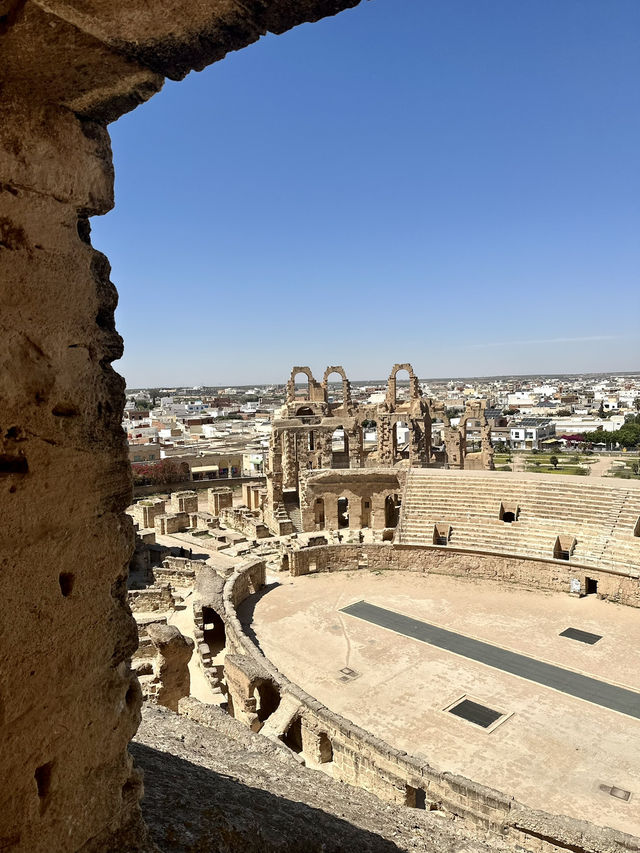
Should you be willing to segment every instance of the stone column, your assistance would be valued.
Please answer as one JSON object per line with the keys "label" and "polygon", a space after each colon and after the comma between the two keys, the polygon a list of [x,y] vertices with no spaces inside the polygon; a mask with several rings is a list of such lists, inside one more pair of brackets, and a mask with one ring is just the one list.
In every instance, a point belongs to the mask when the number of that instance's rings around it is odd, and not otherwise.
{"label": "stone column", "polygon": [[76,850],[89,839],[139,821],[137,801],[140,786],[126,749],[140,719],[140,689],[128,660],[137,647],[137,631],[127,603],[126,578],[134,540],[131,519],[123,512],[133,498],[126,436],[120,426],[124,403],[124,381],[110,366],[122,353],[122,342],[113,322],[117,298],[107,259],[91,247],[88,216],[111,209],[113,176],[108,135],[104,127],[61,108],[15,102],[13,111],[3,94],[0,157],[2,215],[0,219],[0,335],[3,341],[0,356],[0,482],[2,486],[1,542],[3,591],[0,649],[5,656],[0,675],[0,778],[10,781],[12,807],[3,811],[2,838],[19,837],[22,851]]}

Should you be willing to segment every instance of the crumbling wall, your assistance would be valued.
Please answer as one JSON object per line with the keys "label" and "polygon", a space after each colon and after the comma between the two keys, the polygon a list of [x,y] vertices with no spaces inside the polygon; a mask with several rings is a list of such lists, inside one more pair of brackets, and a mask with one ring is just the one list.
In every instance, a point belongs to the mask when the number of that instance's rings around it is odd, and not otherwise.
{"label": "crumbling wall", "polygon": [[619,604],[640,608],[640,578],[630,573],[603,568],[599,569],[561,560],[520,557],[492,553],[481,549],[473,551],[449,547],[385,544],[327,545],[291,550],[289,557],[289,571],[295,576],[316,572],[351,571],[365,567],[370,570],[394,570],[440,574],[513,584],[528,588],[570,593],[573,588],[572,581],[579,580],[578,587],[584,591],[587,576],[598,581],[598,596]]}
{"label": "crumbling wall", "polygon": [[153,678],[148,684],[149,695],[156,703],[177,712],[179,700],[190,694],[190,676],[188,666],[194,647],[194,642],[191,638],[183,636],[177,627],[170,625],[152,624],[147,632],[156,652],[153,662]]}

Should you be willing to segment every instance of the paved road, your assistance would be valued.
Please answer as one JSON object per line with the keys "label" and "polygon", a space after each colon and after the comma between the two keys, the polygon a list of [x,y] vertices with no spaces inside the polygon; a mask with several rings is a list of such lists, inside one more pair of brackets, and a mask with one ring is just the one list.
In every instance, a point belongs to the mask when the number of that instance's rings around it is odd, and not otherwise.
{"label": "paved road", "polygon": [[540,684],[603,707],[640,719],[640,693],[624,688],[507,650],[368,603],[362,600],[343,608],[341,612],[467,658]]}

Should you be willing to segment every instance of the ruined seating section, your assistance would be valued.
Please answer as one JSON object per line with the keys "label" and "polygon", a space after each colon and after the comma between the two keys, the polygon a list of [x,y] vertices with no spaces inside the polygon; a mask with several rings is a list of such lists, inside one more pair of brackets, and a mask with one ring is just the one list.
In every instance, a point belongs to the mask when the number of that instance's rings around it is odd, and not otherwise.
{"label": "ruined seating section", "polygon": [[[410,469],[405,490],[398,539],[403,544],[432,545],[434,524],[446,522],[451,525],[450,546],[539,557],[552,559],[557,535],[567,535],[576,537],[576,545],[570,559],[576,562],[631,571],[640,571],[640,537],[634,535],[634,528],[640,515],[640,490],[563,481],[553,482],[475,474],[445,477],[436,475],[428,470]],[[506,524],[499,517],[501,503],[517,504],[520,513],[516,522]]]}

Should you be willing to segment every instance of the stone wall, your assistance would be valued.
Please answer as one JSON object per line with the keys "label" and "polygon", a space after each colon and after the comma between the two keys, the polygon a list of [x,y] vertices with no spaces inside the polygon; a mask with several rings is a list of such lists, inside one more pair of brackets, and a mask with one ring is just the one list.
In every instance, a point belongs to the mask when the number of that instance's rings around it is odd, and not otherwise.
{"label": "stone wall", "polygon": [[129,604],[133,612],[144,612],[161,611],[165,612],[173,610],[175,606],[175,602],[170,584],[166,582],[151,587],[139,590],[129,590],[128,597]]}
{"label": "stone wall", "polygon": [[367,545],[331,545],[303,548],[290,552],[290,573],[295,576],[316,572],[339,571],[363,569],[376,570],[393,570],[470,577],[519,585],[528,588],[570,593],[572,579],[578,579],[582,593],[586,592],[586,577],[598,581],[598,596],[617,603],[633,607],[640,607],[640,577],[624,572],[605,569],[598,570],[563,560],[545,560],[455,549],[449,547],[397,545],[387,543]]}
{"label": "stone wall", "polygon": [[262,521],[259,512],[249,510],[245,507],[228,507],[220,510],[220,521],[223,526],[236,530],[253,540],[257,539],[266,538],[271,535],[269,529]]}

